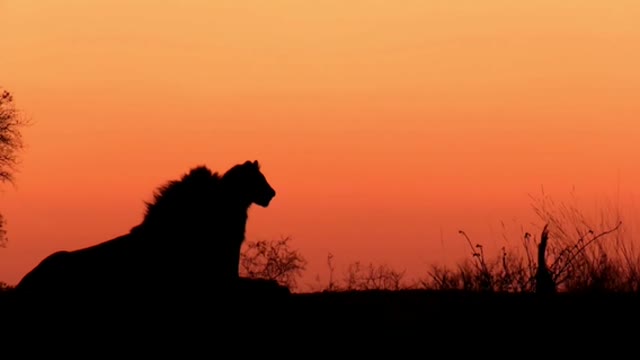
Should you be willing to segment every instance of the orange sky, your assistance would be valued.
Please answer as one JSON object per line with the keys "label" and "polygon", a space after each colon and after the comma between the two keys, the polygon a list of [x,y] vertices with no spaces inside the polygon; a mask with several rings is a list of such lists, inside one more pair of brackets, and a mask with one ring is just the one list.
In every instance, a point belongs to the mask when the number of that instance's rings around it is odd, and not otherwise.
{"label": "orange sky", "polygon": [[553,198],[567,197],[573,188],[587,207],[616,196],[618,190],[628,209],[630,224],[638,219],[630,208],[639,191],[640,175],[634,154],[640,153],[640,69],[640,4],[636,1],[556,1],[516,2],[503,0],[381,1],[323,1],[316,4],[292,0],[254,1],[106,1],[0,0],[0,86],[14,93],[17,104],[35,123],[23,132],[27,143],[16,186],[3,185],[0,210],[8,220],[9,245],[0,251],[0,280],[13,284],[50,251],[90,245],[124,233],[141,220],[143,208],[155,187],[203,162],[219,172],[247,159],[259,159],[278,194],[269,209],[252,208],[248,225],[248,240],[290,236],[308,260],[308,283],[318,274],[326,281],[326,254],[333,252],[339,265],[357,260],[388,263],[416,275],[430,263],[455,261],[467,255],[466,244],[456,231],[463,229],[475,240],[497,248],[503,245],[500,220],[518,233],[521,225],[532,232],[529,193],[538,194],[542,185]]}

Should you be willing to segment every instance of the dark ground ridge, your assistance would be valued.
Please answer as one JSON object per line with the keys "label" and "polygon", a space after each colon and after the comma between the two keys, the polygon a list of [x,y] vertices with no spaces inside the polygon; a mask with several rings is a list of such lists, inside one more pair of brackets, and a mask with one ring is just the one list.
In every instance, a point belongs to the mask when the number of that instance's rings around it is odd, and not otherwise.
{"label": "dark ground ridge", "polygon": [[406,348],[430,347],[434,349],[463,350],[472,342],[485,346],[476,351],[488,354],[503,350],[504,344],[517,343],[532,347],[539,338],[549,342],[546,346],[587,349],[593,346],[635,347],[640,321],[640,294],[622,293],[579,294],[573,293],[540,296],[535,294],[489,293],[453,291],[402,290],[396,291],[373,290],[369,291],[295,293],[288,296],[249,296],[231,301],[205,304],[206,309],[183,305],[172,308],[148,308],[145,314],[127,309],[86,307],[82,309],[67,309],[46,315],[24,312],[20,314],[5,306],[0,306],[0,317],[6,345],[28,339],[86,342],[114,349],[134,348],[161,354],[164,346],[184,349],[188,344],[199,351],[210,351],[215,346],[277,354],[280,345],[289,348],[296,344],[306,344],[306,349],[335,349],[344,345],[351,349],[370,348],[376,346]]}

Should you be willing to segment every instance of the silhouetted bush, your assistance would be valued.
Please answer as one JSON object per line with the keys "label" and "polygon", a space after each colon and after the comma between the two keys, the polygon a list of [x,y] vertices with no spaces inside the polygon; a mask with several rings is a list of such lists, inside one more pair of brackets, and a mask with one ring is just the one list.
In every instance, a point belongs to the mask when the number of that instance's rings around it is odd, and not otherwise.
{"label": "silhouetted bush", "polygon": [[21,128],[30,123],[27,119],[21,116],[15,105],[12,94],[9,92],[0,88],[0,181],[13,181],[13,171],[15,171],[18,163],[18,153],[24,146],[22,137]]}
{"label": "silhouetted bush", "polygon": [[375,265],[371,263],[367,266],[362,266],[360,262],[356,262],[349,265],[345,278],[345,286],[344,290],[350,291],[355,290],[400,290],[405,288],[403,280],[406,271],[398,271],[386,264]]}
{"label": "silhouetted bush", "polygon": [[297,281],[302,275],[306,267],[307,262],[298,250],[289,248],[291,237],[286,237],[276,240],[247,241],[241,254],[240,261],[240,275],[250,278],[256,279],[273,280],[293,291],[297,288]]}
{"label": "silhouetted bush", "polygon": [[[16,107],[11,93],[5,90],[0,87],[0,182],[14,182],[14,173],[17,169],[19,161],[18,154],[24,147],[21,128],[30,124],[29,120],[22,116]],[[5,246],[7,241],[5,226],[5,219],[0,214],[0,247]]]}
{"label": "silhouetted bush", "polygon": [[[360,261],[353,262],[347,265],[346,269],[339,279],[336,274],[333,254],[329,253],[327,257],[327,265],[329,269],[329,279],[326,287],[310,285],[313,291],[335,292],[350,291],[383,290],[397,291],[417,288],[416,284],[409,283],[406,278],[406,270],[399,271],[387,264],[375,264],[371,262],[364,266]],[[319,277],[315,280],[320,281]]]}

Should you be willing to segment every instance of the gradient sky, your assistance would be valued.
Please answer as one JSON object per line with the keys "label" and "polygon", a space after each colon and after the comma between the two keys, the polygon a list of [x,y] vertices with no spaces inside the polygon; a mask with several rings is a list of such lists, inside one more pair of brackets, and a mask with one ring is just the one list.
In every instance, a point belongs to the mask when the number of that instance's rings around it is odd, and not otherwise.
{"label": "gradient sky", "polygon": [[423,274],[428,264],[454,262],[468,256],[467,245],[457,232],[463,228],[474,240],[496,249],[504,245],[502,222],[513,232],[515,247],[522,230],[536,232],[529,194],[539,195],[541,187],[555,199],[565,198],[574,190],[587,210],[620,200],[627,212],[629,226],[639,219],[632,210],[639,193],[640,175],[636,158],[640,151],[640,26],[639,1],[549,0],[518,2],[502,0],[377,1],[248,1],[0,0],[0,85],[14,94],[18,107],[35,123],[23,132],[27,143],[15,186],[4,184],[0,202],[9,233],[8,247],[0,250],[0,280],[13,284],[51,251],[91,245],[124,233],[142,219],[143,205],[156,187],[202,163],[219,172],[247,159],[258,159],[278,194],[269,209],[251,208],[247,236],[250,241],[290,236],[309,262],[306,282],[327,281],[326,255],[332,251],[339,267],[353,261],[386,263],[415,275]]}

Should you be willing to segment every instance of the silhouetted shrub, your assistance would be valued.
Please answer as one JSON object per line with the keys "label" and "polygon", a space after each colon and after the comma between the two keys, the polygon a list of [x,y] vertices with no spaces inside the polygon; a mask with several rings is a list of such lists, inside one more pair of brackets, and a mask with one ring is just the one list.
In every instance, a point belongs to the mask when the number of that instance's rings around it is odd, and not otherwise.
{"label": "silhouetted shrub", "polygon": [[269,280],[273,280],[293,291],[297,288],[297,281],[302,275],[306,267],[307,262],[298,250],[290,248],[291,237],[285,237],[278,240],[247,241],[240,257],[240,274],[249,278]]}
{"label": "silhouetted shrub", "polygon": [[[0,88],[0,182],[13,182],[14,178],[14,173],[17,169],[19,161],[18,154],[24,147],[21,128],[30,124],[30,121],[22,116],[16,107],[11,93]],[[0,247],[5,246],[7,241],[4,218],[0,213]]]}
{"label": "silhouetted shrub", "polygon": [[344,290],[350,291],[355,290],[400,290],[405,288],[403,282],[405,271],[398,271],[386,264],[375,265],[369,262],[368,266],[362,266],[360,262],[356,262],[349,265],[345,277],[345,286]]}

